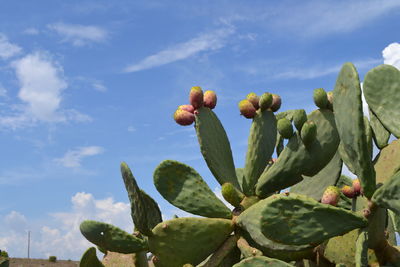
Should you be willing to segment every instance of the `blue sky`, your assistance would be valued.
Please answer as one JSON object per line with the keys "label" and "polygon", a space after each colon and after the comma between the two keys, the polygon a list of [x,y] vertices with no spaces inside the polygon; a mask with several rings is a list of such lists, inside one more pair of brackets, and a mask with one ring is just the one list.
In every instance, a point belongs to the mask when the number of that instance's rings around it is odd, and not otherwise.
{"label": "blue sky", "polygon": [[394,1],[204,1],[72,1],[45,0],[41,1],[1,1],[0,9],[0,204],[0,249],[5,249],[14,257],[26,257],[27,230],[32,232],[31,257],[42,258],[51,255],[66,259],[78,259],[89,243],[82,238],[77,227],[83,219],[94,219],[113,223],[127,230],[132,229],[127,197],[119,171],[120,161],[126,161],[136,177],[140,186],[159,202],[165,219],[183,213],[163,200],[152,184],[152,173],[156,166],[164,159],[179,160],[194,167],[217,194],[219,189],[201,156],[193,127],[180,127],[173,121],[172,115],[178,105],[187,104],[189,88],[196,85],[218,92],[218,103],[215,110],[225,127],[230,139],[236,166],[243,167],[250,122],[239,115],[237,103],[250,92],[262,93],[266,91],[280,94],[283,101],[281,110],[296,108],[314,109],[311,92],[319,86],[332,91],[340,65],[351,60],[358,68],[361,79],[368,70],[384,62],[400,67],[399,23],[400,1]]}

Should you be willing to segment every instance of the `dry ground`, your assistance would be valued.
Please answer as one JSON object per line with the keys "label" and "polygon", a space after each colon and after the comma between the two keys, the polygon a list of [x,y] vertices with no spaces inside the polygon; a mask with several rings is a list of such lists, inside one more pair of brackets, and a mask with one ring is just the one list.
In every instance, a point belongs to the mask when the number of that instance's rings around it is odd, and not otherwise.
{"label": "dry ground", "polygon": [[59,260],[58,259],[56,263],[49,262],[48,260],[42,259],[37,259],[17,258],[10,258],[10,267],[77,267],[80,263],[77,261]]}

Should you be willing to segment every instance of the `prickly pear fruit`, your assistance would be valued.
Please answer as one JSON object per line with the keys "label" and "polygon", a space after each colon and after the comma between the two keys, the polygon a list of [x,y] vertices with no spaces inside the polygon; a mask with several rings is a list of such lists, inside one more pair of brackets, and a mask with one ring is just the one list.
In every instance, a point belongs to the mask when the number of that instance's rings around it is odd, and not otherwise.
{"label": "prickly pear fruit", "polygon": [[197,109],[203,106],[203,92],[200,86],[195,86],[191,88],[189,96],[189,100],[191,105],[196,109]]}
{"label": "prickly pear fruit", "polygon": [[217,97],[215,92],[210,90],[208,90],[204,92],[203,103],[204,101],[204,106],[210,108],[210,109],[214,109],[216,105],[217,101]]}
{"label": "prickly pear fruit", "polygon": [[312,143],[315,139],[317,134],[317,128],[314,122],[310,121],[306,121],[308,122],[304,123],[303,127],[302,127],[300,135],[303,142],[306,147]]}
{"label": "prickly pear fruit", "polygon": [[276,94],[272,94],[273,99],[272,103],[270,107],[271,111],[275,112],[278,111],[281,106],[281,98],[280,96]]}
{"label": "prickly pear fruit", "polygon": [[223,196],[225,200],[235,207],[240,207],[240,203],[243,199],[245,196],[239,191],[230,183],[223,183],[221,191]]}
{"label": "prickly pear fruit", "polygon": [[352,183],[352,185],[355,195],[357,195],[357,196],[361,194],[362,193],[361,190],[362,192],[360,181],[359,179],[354,179]]}
{"label": "prickly pear fruit", "polygon": [[307,120],[307,116],[305,110],[303,109],[298,109],[300,110],[296,110],[293,115],[293,122],[297,130],[300,132],[303,125]]}
{"label": "prickly pear fruit", "polygon": [[262,112],[263,111],[267,109],[271,106],[273,101],[273,97],[272,94],[268,93],[265,93],[261,95],[259,102],[259,106]]}
{"label": "prickly pear fruit", "polygon": [[239,109],[241,113],[241,115],[245,116],[247,118],[253,118],[256,114],[256,110],[252,103],[249,100],[245,99],[239,102]]}
{"label": "prickly pear fruit", "polygon": [[324,89],[323,88],[319,88],[314,90],[314,95],[313,95],[316,106],[322,109],[326,109],[328,106],[328,98],[326,93]]}
{"label": "prickly pear fruit", "polygon": [[191,125],[195,120],[194,114],[191,113],[185,110],[181,109],[178,108],[175,112],[174,115],[174,120],[180,125],[184,126]]}
{"label": "prickly pear fruit", "polygon": [[249,93],[246,97],[246,99],[250,101],[256,110],[259,108],[259,97],[253,92]]}
{"label": "prickly pear fruit", "polygon": [[333,92],[331,91],[329,92],[327,92],[328,106],[329,109],[332,110],[333,110]]}
{"label": "prickly pear fruit", "polygon": [[335,186],[328,186],[324,192],[321,201],[321,203],[336,206],[340,198],[340,189]]}
{"label": "prickly pear fruit", "polygon": [[355,196],[354,189],[351,187],[347,185],[346,185],[342,187],[341,191],[345,196],[349,198],[353,198]]}
{"label": "prickly pear fruit", "polygon": [[195,109],[194,108],[192,105],[181,105],[177,108],[179,109],[187,111],[193,114]]}
{"label": "prickly pear fruit", "polygon": [[283,118],[279,120],[278,119],[277,126],[278,131],[282,137],[288,139],[293,136],[293,127],[290,120],[286,118]]}

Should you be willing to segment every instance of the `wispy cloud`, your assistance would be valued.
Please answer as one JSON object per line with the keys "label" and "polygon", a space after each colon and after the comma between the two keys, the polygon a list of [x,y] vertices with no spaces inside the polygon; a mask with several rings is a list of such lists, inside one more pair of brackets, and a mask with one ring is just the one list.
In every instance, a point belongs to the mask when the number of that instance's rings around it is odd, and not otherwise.
{"label": "wispy cloud", "polygon": [[10,43],[6,35],[0,33],[0,59],[8,59],[20,53],[22,50],[18,45]]}
{"label": "wispy cloud", "polygon": [[108,36],[108,32],[104,29],[97,26],[87,25],[73,24],[57,23],[48,25],[48,28],[58,33],[62,37],[64,42],[69,42],[76,46],[83,46],[92,42],[101,42],[105,41]]}
{"label": "wispy cloud", "polygon": [[24,34],[29,35],[37,35],[39,34],[39,30],[33,27],[30,27],[26,29],[23,31]]}
{"label": "wispy cloud", "polygon": [[201,52],[210,51],[219,49],[225,46],[228,37],[236,31],[233,27],[226,27],[210,32],[201,34],[194,38],[182,43],[176,44],[164,50],[158,52],[152,55],[145,58],[137,63],[132,64],[125,68],[124,72],[134,72],[152,68],[160,66],[188,58],[197,54]]}
{"label": "wispy cloud", "polygon": [[92,85],[95,90],[101,92],[105,92],[107,91],[107,87],[100,81],[96,81],[98,80],[94,81]]}
{"label": "wispy cloud", "polygon": [[65,167],[70,168],[76,168],[81,166],[81,161],[85,158],[90,156],[94,156],[100,154],[104,152],[104,148],[97,146],[87,146],[85,147],[79,147],[72,150],[67,151],[65,155],[63,157],[55,159],[56,162],[59,163]]}
{"label": "wispy cloud", "polygon": [[396,10],[400,8],[400,2],[396,0],[387,0],[383,1],[369,0],[345,1],[307,1],[289,8],[284,4],[277,13],[280,16],[274,16],[270,26],[281,29],[287,29],[294,32],[299,35],[308,36],[323,36],[334,33],[350,32],[354,30],[362,27],[380,17]]}

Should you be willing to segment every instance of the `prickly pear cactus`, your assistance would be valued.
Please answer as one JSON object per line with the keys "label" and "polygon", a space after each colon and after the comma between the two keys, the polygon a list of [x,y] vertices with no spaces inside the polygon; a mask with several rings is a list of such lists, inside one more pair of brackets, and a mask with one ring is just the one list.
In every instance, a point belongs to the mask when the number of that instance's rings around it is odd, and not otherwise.
{"label": "prickly pear cactus", "polygon": [[[318,108],[308,114],[302,109],[279,112],[282,102],[281,96],[268,92],[258,95],[252,91],[238,103],[239,111],[243,118],[252,120],[244,166],[235,168],[230,142],[223,126],[216,113],[217,96],[214,91],[204,91],[199,86],[192,87],[189,94],[189,103],[179,106],[172,117],[182,127],[194,124],[201,152],[210,171],[221,186],[222,195],[234,208],[230,209],[213,192],[198,172],[186,164],[170,159],[162,161],[153,173],[155,188],[171,204],[198,217],[176,218],[163,222],[160,210],[156,202],[140,188],[127,164],[122,162],[121,171],[131,204],[131,213],[136,232],[131,234],[109,224],[93,221],[84,221],[81,225],[81,233],[105,253],[127,253],[133,261],[132,266],[159,266],[164,267],[201,266],[205,267],[250,266],[400,266],[400,251],[393,236],[400,229],[400,186],[399,141],[389,142],[390,133],[399,138],[400,112],[400,73],[396,68],[381,65],[367,73],[364,83],[364,91],[370,114],[363,114],[360,83],[357,71],[351,63],[346,63],[341,70],[333,91],[327,92],[321,88],[315,89],[312,98]],[[83,255],[80,266],[109,266],[107,261],[100,262],[95,255],[95,248],[91,248]],[[342,174],[343,163],[359,178],[353,180]],[[381,152],[372,160],[373,144]],[[147,262],[146,255],[151,255],[151,260]]]}

